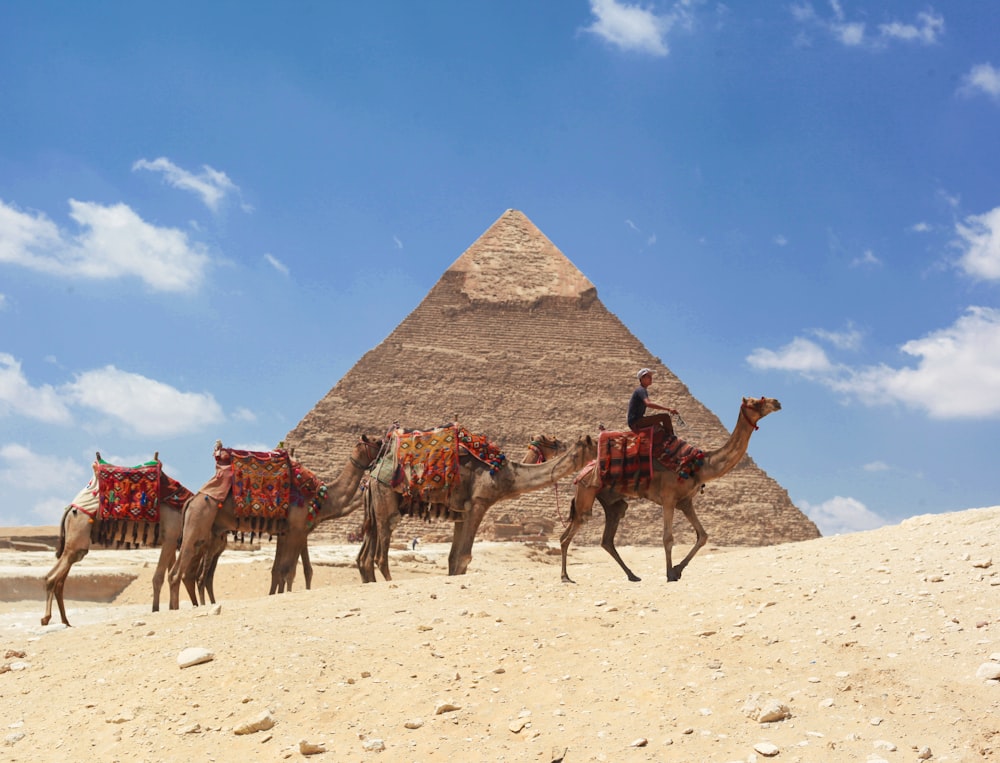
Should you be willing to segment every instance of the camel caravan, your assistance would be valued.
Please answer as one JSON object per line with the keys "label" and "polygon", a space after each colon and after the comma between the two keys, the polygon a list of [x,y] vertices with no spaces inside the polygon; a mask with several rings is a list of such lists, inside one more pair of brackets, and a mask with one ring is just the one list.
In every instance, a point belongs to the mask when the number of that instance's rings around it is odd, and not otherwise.
{"label": "camel caravan", "polygon": [[[261,452],[226,448],[215,442],[215,475],[194,494],[164,473],[157,454],[151,462],[129,468],[108,464],[97,453],[93,478],[63,512],[56,564],[46,577],[46,611],[41,624],[48,625],[54,598],[64,624],[68,626],[63,600],[64,585],[72,565],[86,555],[91,545],[110,547],[161,546],[153,584],[153,612],[158,611],[163,580],[169,580],[169,608],[178,609],[182,582],[194,607],[215,600],[212,585],[218,560],[230,534],[277,537],[269,594],[290,590],[301,558],[307,589],[311,581],[307,536],[321,523],[363,509],[363,524],[356,564],[362,581],[390,580],[389,553],[393,530],[404,516],[454,523],[447,574],[465,575],[471,561],[475,536],[487,512],[494,504],[551,486],[574,474],[574,495],[561,539],[561,579],[568,584],[567,556],[570,543],[598,501],[606,514],[601,544],[632,581],[640,581],[620,557],[613,540],[631,499],[646,498],[662,507],[667,580],[675,582],[708,538],[692,504],[706,483],[724,476],[740,462],[761,419],[782,408],[777,399],[743,397],[734,431],[722,446],[707,453],[671,434],[666,439],[653,430],[599,431],[597,438],[585,434],[569,444],[547,434],[533,437],[521,462],[512,461],[486,437],[453,423],[426,430],[404,429],[395,424],[383,437],[359,436],[337,478],[326,484],[283,448]],[[696,533],[695,543],[680,563],[672,564],[674,511],[682,511]]]}

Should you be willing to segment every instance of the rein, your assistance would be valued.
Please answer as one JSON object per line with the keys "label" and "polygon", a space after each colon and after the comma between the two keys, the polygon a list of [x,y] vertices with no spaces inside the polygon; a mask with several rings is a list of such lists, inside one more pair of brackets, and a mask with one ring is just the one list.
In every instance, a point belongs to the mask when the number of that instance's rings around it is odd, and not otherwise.
{"label": "rein", "polygon": [[[535,454],[538,460],[534,464],[544,464],[547,460],[543,450],[541,449],[538,441],[533,441],[529,443],[528,450]],[[561,512],[559,510],[559,501],[558,480],[552,483],[555,494],[556,502],[556,514],[561,516]]]}
{"label": "rein", "polygon": [[759,426],[752,421],[746,411],[749,406],[748,404],[742,404],[741,407],[740,412],[742,416],[750,425],[753,429],[755,431],[759,430]]}

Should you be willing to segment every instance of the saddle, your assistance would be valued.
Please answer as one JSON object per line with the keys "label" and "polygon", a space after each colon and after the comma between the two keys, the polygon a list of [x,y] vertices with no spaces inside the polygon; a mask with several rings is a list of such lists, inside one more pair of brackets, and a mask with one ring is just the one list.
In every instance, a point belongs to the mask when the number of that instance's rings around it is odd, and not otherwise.
{"label": "saddle", "polygon": [[635,495],[647,488],[655,470],[666,470],[676,473],[679,481],[694,478],[704,462],[704,452],[673,435],[664,437],[661,430],[656,431],[651,427],[638,431],[602,431],[598,437],[598,458],[586,465],[573,481],[591,487],[608,487],[627,495]]}

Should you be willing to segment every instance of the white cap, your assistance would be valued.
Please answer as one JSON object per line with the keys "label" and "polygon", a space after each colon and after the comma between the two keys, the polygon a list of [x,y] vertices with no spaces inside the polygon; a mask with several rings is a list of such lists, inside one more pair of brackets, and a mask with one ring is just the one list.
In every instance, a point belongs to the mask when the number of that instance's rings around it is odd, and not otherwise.
{"label": "white cap", "polygon": [[644,375],[648,374],[652,374],[651,369],[647,368],[641,368],[637,373],[637,379],[641,379]]}

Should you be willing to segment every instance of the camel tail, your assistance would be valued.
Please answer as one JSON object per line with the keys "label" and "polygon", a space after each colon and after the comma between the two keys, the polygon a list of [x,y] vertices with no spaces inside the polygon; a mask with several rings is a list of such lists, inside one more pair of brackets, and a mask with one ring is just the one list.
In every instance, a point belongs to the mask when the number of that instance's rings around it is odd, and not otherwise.
{"label": "camel tail", "polygon": [[66,529],[66,520],[71,508],[69,506],[65,508],[60,525],[60,533],[58,542],[56,548],[55,555],[57,559],[61,557],[65,547]]}

